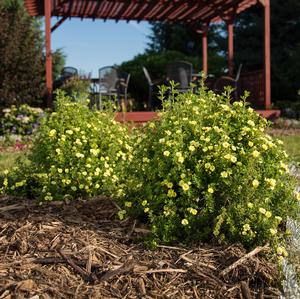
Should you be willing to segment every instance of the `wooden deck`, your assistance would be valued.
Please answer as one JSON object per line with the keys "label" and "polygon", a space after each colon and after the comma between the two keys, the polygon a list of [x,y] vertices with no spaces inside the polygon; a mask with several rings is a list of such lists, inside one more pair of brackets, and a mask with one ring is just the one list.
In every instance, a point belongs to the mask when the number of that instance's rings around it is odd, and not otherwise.
{"label": "wooden deck", "polygon": [[[155,112],[138,111],[136,112],[117,113],[116,117],[116,121],[123,122],[131,122],[138,126],[141,125],[146,122],[158,117],[157,113]],[[280,116],[280,110],[256,110],[257,113],[266,118],[270,120],[274,120]]]}

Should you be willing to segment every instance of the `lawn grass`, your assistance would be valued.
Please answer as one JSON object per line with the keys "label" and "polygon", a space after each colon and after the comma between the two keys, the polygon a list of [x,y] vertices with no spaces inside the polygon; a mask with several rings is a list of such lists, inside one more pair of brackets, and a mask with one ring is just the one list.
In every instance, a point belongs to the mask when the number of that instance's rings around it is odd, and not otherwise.
{"label": "lawn grass", "polygon": [[0,170],[11,169],[15,164],[17,159],[23,155],[23,153],[21,152],[12,151],[10,152],[0,152]]}
{"label": "lawn grass", "polygon": [[300,135],[291,135],[289,136],[281,136],[277,138],[281,139],[284,143],[284,146],[286,150],[286,151],[295,163],[296,162],[299,166],[300,164]]}

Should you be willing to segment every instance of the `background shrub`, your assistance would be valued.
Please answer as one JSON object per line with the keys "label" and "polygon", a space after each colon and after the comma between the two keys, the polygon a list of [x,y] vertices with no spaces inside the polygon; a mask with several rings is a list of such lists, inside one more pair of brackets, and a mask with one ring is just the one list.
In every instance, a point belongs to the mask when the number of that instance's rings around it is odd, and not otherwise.
{"label": "background shrub", "polygon": [[278,243],[284,231],[284,224],[288,216],[292,216],[296,211],[298,194],[294,194],[295,186],[288,172],[287,158],[280,141],[272,138],[265,133],[266,121],[249,108],[244,100],[231,104],[229,94],[217,95],[212,92],[201,89],[199,95],[190,93],[177,95],[173,92],[164,102],[160,119],[147,124],[142,134],[136,135],[133,163],[130,166],[127,188],[121,202],[123,209],[118,215],[122,218],[131,215],[151,224],[153,245],[157,241],[165,243],[176,241],[186,242],[216,240],[220,242],[239,242],[249,247],[268,242]]}
{"label": "background shrub", "polygon": [[35,131],[38,125],[40,119],[43,115],[43,110],[40,108],[31,107],[27,104],[23,104],[17,107],[13,104],[10,108],[6,108],[2,110],[3,114],[3,117],[1,117],[1,122],[0,135],[10,135],[12,134],[21,136],[30,135]]}
{"label": "background shrub", "polygon": [[44,118],[34,140],[31,153],[28,157],[29,162],[21,165],[20,168],[8,173],[4,179],[4,191],[24,194],[46,200],[59,200],[65,198],[73,198],[94,196],[100,194],[112,195],[117,190],[117,186],[123,175],[123,165],[127,159],[131,159],[130,152],[131,148],[127,132],[127,128],[114,121],[114,113],[90,110],[87,105],[87,101],[83,102],[72,102],[72,99],[59,92],[57,96],[56,111]]}

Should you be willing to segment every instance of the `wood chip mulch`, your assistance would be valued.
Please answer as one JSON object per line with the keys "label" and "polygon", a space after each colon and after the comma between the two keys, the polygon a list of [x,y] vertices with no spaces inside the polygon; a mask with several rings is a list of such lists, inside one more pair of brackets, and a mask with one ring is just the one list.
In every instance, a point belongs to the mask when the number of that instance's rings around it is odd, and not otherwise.
{"label": "wood chip mulch", "polygon": [[122,222],[116,219],[117,208],[109,199],[97,198],[86,202],[78,201],[69,203],[55,202],[39,205],[37,201],[3,196],[0,200],[0,299],[19,298],[43,299],[58,298],[220,298],[279,298],[280,292],[275,286],[278,282],[279,276],[275,266],[257,255],[267,247],[259,247],[249,253],[239,246],[210,246],[206,245],[190,248],[166,246],[161,246],[156,250],[148,250],[139,239],[148,232],[147,228],[128,220]]}

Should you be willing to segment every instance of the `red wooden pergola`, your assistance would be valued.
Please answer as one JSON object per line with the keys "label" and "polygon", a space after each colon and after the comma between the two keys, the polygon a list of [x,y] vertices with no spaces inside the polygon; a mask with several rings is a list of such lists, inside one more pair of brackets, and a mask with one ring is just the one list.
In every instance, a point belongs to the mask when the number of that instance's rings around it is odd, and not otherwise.
{"label": "red wooden pergola", "polygon": [[[109,20],[159,21],[174,23],[184,23],[193,28],[198,32],[202,34],[202,53],[203,63],[202,68],[205,73],[208,73],[207,32],[210,23],[221,21],[226,21],[228,29],[228,63],[229,75],[233,76],[234,60],[233,23],[235,16],[250,7],[257,4],[262,5],[264,12],[264,82],[265,96],[264,101],[266,110],[270,109],[271,103],[271,75],[270,52],[270,0],[25,0],[25,6],[28,12],[32,16],[45,16],[46,54],[46,84],[48,95],[52,94],[52,68],[51,45],[51,33],[56,29],[68,18],[74,17]],[[52,28],[51,26],[51,16],[61,17]],[[51,96],[48,96],[48,105],[51,106]]]}

